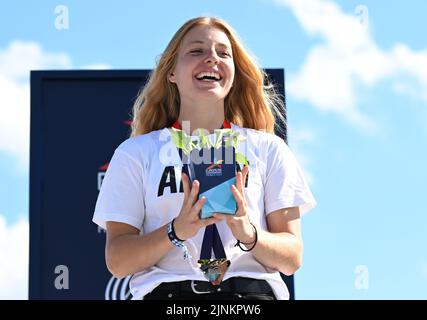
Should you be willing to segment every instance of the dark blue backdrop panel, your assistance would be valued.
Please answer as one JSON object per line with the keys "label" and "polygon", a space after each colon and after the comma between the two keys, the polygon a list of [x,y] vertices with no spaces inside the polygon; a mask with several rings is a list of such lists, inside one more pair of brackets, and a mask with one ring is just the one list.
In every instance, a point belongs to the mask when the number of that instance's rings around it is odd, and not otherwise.
{"label": "dark blue backdrop panel", "polygon": [[[129,136],[130,130],[129,122],[132,106],[140,89],[147,79],[150,70],[109,71],[31,71],[31,121],[30,166],[30,256],[29,299],[129,299],[128,288],[129,278],[119,280],[112,278],[106,267],[104,254],[105,240],[105,233],[91,222],[94,208],[105,169],[116,147]],[[284,76],[283,69],[268,69],[267,72],[284,94]],[[284,277],[293,297],[294,292],[293,277]],[[68,282],[64,281],[66,274],[56,269],[59,265],[68,270]]]}

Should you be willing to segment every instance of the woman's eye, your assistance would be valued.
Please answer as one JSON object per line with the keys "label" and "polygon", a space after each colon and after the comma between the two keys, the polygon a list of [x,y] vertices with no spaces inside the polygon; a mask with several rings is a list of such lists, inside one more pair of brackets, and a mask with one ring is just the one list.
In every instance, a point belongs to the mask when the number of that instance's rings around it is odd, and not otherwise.
{"label": "woman's eye", "polygon": [[[203,49],[194,49],[189,51],[190,54],[195,55],[201,54],[203,53]],[[219,52],[218,55],[222,56],[231,57],[231,54],[226,51],[222,51],[224,52]]]}

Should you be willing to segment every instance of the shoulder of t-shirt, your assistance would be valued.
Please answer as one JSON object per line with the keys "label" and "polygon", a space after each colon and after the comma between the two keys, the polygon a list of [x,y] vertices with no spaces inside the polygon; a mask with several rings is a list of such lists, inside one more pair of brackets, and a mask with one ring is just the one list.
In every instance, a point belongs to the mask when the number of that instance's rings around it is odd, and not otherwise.
{"label": "shoulder of t-shirt", "polygon": [[281,148],[289,149],[288,148],[284,140],[280,137],[272,133],[267,132],[250,128],[240,127],[235,124],[232,124],[232,128],[241,132],[248,139],[249,139],[252,144],[261,148],[267,152],[274,151]]}

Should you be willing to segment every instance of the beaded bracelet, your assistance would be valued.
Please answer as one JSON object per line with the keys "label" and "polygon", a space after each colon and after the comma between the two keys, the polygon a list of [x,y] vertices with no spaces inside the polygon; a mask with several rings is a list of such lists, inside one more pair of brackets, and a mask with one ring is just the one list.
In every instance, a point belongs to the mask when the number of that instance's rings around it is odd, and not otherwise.
{"label": "beaded bracelet", "polygon": [[[257,243],[258,238],[257,234],[257,230],[254,224],[251,221],[251,225],[253,226],[255,233],[255,240],[249,243],[245,243],[240,241],[241,240],[237,240],[237,244],[236,242],[235,246],[239,246],[239,248],[243,251],[248,252],[254,249],[254,248]],[[242,247],[241,244],[248,245],[252,245],[252,247],[248,249]]]}
{"label": "beaded bracelet", "polygon": [[176,219],[174,219],[168,224],[167,228],[167,232],[169,240],[177,247],[180,248],[182,248],[184,252],[183,255],[184,260],[185,260],[192,257],[191,256],[189,252],[187,247],[184,242],[186,240],[182,240],[178,238],[175,232],[174,225],[174,220]]}

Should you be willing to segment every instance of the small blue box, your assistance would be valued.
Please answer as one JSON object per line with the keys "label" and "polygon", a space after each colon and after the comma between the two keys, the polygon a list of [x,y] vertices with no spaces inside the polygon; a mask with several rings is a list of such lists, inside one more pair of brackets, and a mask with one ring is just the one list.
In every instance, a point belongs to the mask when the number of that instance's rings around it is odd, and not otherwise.
{"label": "small blue box", "polygon": [[219,148],[203,148],[199,150],[196,149],[191,152],[190,158],[190,162],[188,166],[191,181],[198,180],[200,184],[198,199],[205,195],[206,201],[201,210],[200,217],[203,219],[211,217],[215,212],[233,215],[236,214],[237,205],[231,190],[231,185],[236,183],[236,173],[235,150],[233,146],[225,147],[224,144]]}

